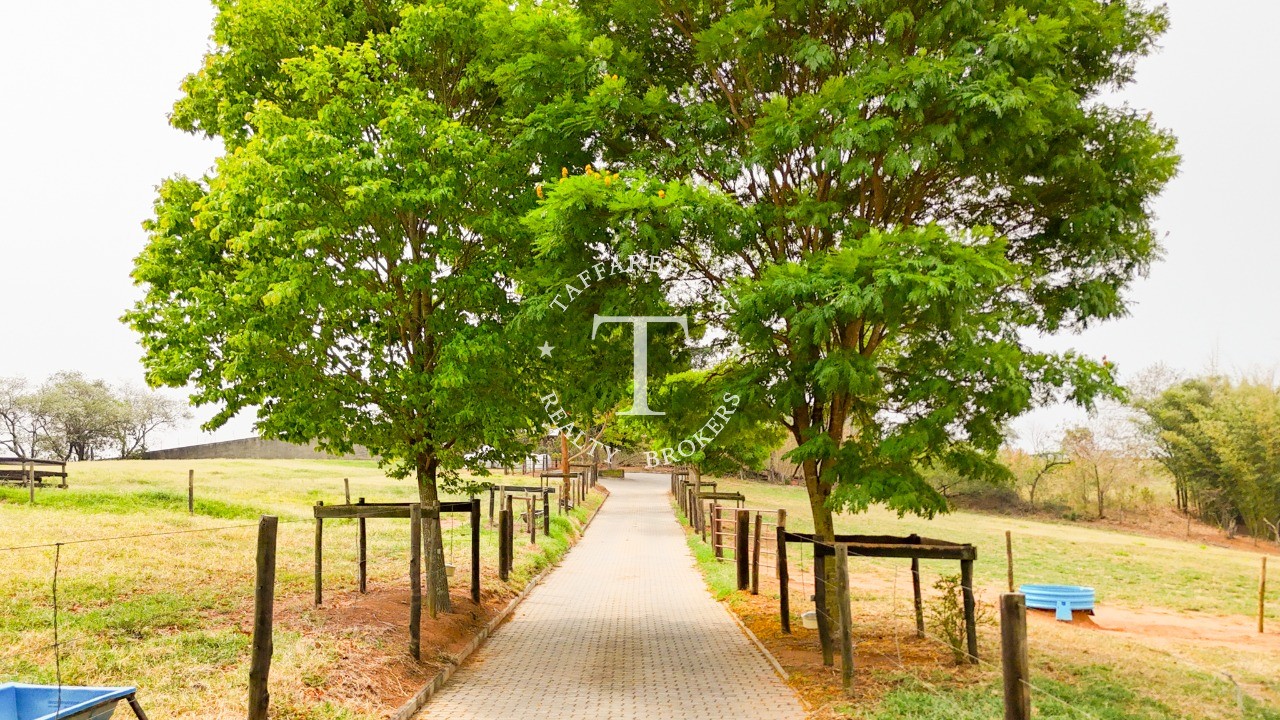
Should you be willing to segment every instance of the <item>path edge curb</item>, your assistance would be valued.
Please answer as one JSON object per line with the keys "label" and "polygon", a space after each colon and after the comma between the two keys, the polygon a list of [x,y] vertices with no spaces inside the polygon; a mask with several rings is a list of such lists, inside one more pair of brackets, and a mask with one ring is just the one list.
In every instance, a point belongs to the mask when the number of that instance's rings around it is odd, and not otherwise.
{"label": "path edge curb", "polygon": [[[807,713],[813,710],[810,704],[790,685],[791,677],[774,655],[725,600],[719,600],[718,603],[739,629],[755,646],[783,682],[795,696],[800,705]],[[679,510],[674,497],[667,493],[673,513],[672,518],[686,535],[686,539],[690,533],[688,526],[681,522],[678,514]],[[706,578],[698,567],[696,558],[693,558],[695,570],[706,585]]]}
{"label": "path edge curb", "polygon": [[[450,663],[403,705],[387,716],[389,720],[409,720],[422,709],[433,696],[440,691],[458,668],[477,650],[483,645],[492,634],[514,611],[539,584],[545,577],[557,568],[568,554],[578,545],[576,541],[555,564],[549,566],[533,578],[517,596],[510,601],[506,607],[487,623],[480,631],[456,656],[456,662]],[[580,541],[610,496],[609,490],[603,484],[597,484],[604,494],[601,504],[595,509],[582,528],[578,541]]]}
{"label": "path edge curb", "polygon": [[789,674],[773,654],[729,605],[726,601],[720,601],[720,604],[742,632],[749,638],[783,681],[789,683],[791,678]]}

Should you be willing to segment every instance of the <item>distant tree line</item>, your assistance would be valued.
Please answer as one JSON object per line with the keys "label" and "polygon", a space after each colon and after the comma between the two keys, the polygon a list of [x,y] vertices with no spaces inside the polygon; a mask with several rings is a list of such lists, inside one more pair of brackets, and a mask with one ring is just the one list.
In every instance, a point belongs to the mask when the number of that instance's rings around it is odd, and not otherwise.
{"label": "distant tree line", "polygon": [[1280,541],[1280,437],[1280,389],[1270,380],[1233,380],[1219,375],[1179,381],[1159,392],[1137,400],[1158,460],[1174,478],[1178,508],[1219,525],[1232,536],[1241,525],[1254,537],[1272,537]]}
{"label": "distant tree line", "polygon": [[1148,370],[1130,386],[1128,402],[1100,402],[1085,423],[1064,429],[1058,437],[1036,436],[1023,448],[1005,447],[1000,457],[1010,474],[1005,483],[975,483],[953,473],[935,473],[929,480],[938,491],[949,498],[966,497],[1002,508],[1024,501],[1030,510],[1061,511],[1068,517],[1110,517],[1111,511],[1142,510],[1157,504],[1152,484],[1172,480],[1176,507],[1181,512],[1222,529],[1230,537],[1240,532],[1280,542],[1280,386],[1271,378],[1232,378],[1216,374],[1188,379],[1175,377],[1167,368],[1158,367]]}
{"label": "distant tree line", "polygon": [[147,450],[148,439],[158,430],[175,426],[189,415],[185,403],[145,389],[131,386],[115,387],[101,380],[92,380],[77,372],[59,372],[39,386],[19,377],[0,377],[0,453],[19,457],[82,461],[108,457],[135,458]]}

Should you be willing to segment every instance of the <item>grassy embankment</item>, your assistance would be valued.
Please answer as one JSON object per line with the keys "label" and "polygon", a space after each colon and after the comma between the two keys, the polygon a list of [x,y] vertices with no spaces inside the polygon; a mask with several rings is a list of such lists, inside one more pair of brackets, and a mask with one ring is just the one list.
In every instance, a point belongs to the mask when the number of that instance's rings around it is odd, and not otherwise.
{"label": "grassy embankment", "polygon": [[[263,514],[279,515],[276,651],[271,679],[274,716],[293,719],[374,718],[411,693],[445,661],[436,655],[455,646],[542,569],[562,556],[602,497],[597,494],[568,517],[554,516],[551,536],[531,546],[518,534],[515,573],[509,585],[496,579],[497,533],[485,523],[482,536],[483,614],[466,600],[469,577],[469,534],[465,516],[447,516],[445,548],[447,562],[458,566],[451,585],[459,614],[424,621],[424,664],[414,663],[407,655],[408,527],[404,520],[368,520],[369,595],[355,593],[355,521],[328,521],[325,525],[325,605],[318,609],[311,604],[314,530],[310,509],[314,502],[343,503],[343,477],[350,479],[352,496],[374,502],[408,502],[417,498],[411,481],[388,479],[373,463],[340,461],[225,461],[88,462],[71,465],[70,490],[40,489],[36,506],[28,506],[26,489],[0,488],[0,548],[107,537],[223,528],[227,529],[67,545],[60,549],[58,583],[62,681],[67,684],[127,684],[139,686],[144,705],[153,718],[243,718],[246,696],[257,518]],[[40,548],[0,552],[0,681],[53,682],[56,674],[51,605],[55,550]],[[187,515],[187,469],[196,470],[196,514]]]}
{"label": "grassy embankment", "polygon": [[[1250,633],[1257,605],[1258,553],[1108,531],[1085,526],[961,512],[922,521],[877,509],[861,515],[838,517],[840,532],[923,536],[976,544],[979,549],[976,576],[982,600],[991,605],[1006,586],[1004,532],[1014,532],[1017,582],[1088,584],[1096,588],[1102,609],[1120,618],[1121,632],[1032,618],[1029,635],[1035,684],[1047,692],[1033,693],[1038,718],[1241,718],[1241,702],[1247,718],[1280,719],[1280,646],[1273,635],[1260,638]],[[956,670],[936,639],[915,640],[911,606],[911,577],[907,561],[852,559],[850,569],[861,700],[849,704],[838,698],[838,675],[812,663],[817,634],[798,631],[799,639],[777,636],[777,586],[772,581],[762,584],[762,599],[735,592],[733,564],[717,562],[701,539],[690,535],[690,543],[714,593],[727,600],[794,672],[796,687],[827,716],[857,718],[993,718],[1001,716],[997,626],[982,627],[983,666]],[[719,491],[742,491],[754,508],[786,508],[792,530],[812,530],[804,489],[721,479]],[[811,579],[811,556],[792,545],[792,578]],[[923,561],[926,593],[938,575],[956,573],[955,563]],[[796,614],[813,606],[803,591],[793,590],[792,609]],[[1270,627],[1280,626],[1280,604],[1272,600],[1268,616]]]}

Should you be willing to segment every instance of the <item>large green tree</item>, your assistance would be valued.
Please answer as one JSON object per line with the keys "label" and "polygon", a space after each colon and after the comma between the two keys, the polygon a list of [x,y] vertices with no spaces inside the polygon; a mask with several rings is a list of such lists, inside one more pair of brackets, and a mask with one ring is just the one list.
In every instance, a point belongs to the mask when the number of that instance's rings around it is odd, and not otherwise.
{"label": "large green tree", "polygon": [[517,219],[535,203],[533,168],[583,161],[582,142],[563,130],[542,133],[520,120],[562,96],[571,97],[593,77],[572,18],[549,5],[525,8],[483,0],[451,0],[439,3],[303,0],[220,2],[214,48],[202,69],[187,80],[173,119],[177,126],[221,138],[229,149],[207,177],[170,179],[161,186],[146,248],[136,261],[134,276],[146,294],[126,318],[140,334],[151,383],[194,387],[193,402],[219,408],[207,427],[217,427],[242,410],[256,408],[259,432],[289,441],[314,441],[335,452],[363,444],[398,474],[415,477],[424,511],[430,610],[450,608],[439,522],[439,491],[464,467],[517,457],[539,408],[525,385],[528,352],[507,334],[517,303],[512,280],[529,255],[518,251],[527,234]]}
{"label": "large green tree", "polygon": [[946,467],[970,478],[1002,474],[994,458],[1005,422],[1041,401],[1064,396],[1085,404],[1114,386],[1109,368],[1083,357],[1034,352],[1027,337],[1078,328],[1126,313],[1125,289],[1159,253],[1149,203],[1176,171],[1174,140],[1142,112],[1106,100],[1131,79],[1135,62],[1150,52],[1166,25],[1165,11],[1134,0],[901,0],[817,1],[581,0],[580,9],[613,49],[593,106],[604,171],[622,174],[606,188],[597,177],[575,177],[553,188],[534,220],[545,254],[555,256],[590,224],[609,223],[618,239],[646,251],[673,255],[709,292],[704,315],[743,387],[755,387],[799,446],[790,455],[802,468],[819,538],[834,535],[832,512],[882,503],[903,513],[933,514],[946,502],[924,479],[929,468]]}

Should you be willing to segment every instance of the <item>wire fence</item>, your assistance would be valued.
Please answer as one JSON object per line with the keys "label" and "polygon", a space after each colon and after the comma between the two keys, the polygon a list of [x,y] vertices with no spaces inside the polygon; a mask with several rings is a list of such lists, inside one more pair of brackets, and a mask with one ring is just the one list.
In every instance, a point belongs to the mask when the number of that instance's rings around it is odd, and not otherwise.
{"label": "wire fence", "polygon": [[[708,500],[700,503],[696,511],[683,513],[692,530],[702,533],[718,561],[734,561],[739,547],[739,509],[746,512],[746,531],[760,534],[748,547],[755,548],[753,560],[757,565],[753,582],[780,590],[777,547],[779,509],[746,506],[740,508]],[[903,613],[900,589],[904,572],[913,572],[899,563],[892,563],[891,613],[890,622],[894,655],[876,653],[948,709],[948,718],[985,718],[990,714],[961,702],[954,692],[950,692],[925,677],[923,668],[913,668],[903,657],[904,634],[921,640],[949,653],[962,653],[981,669],[989,672],[1004,673],[1002,665],[957,647],[955,641],[943,637]],[[824,581],[818,572],[814,547],[819,546],[834,555],[838,544],[814,540],[798,543],[798,553],[788,555],[788,589],[790,594],[799,594],[833,633],[841,626],[840,617],[833,616],[823,604],[815,600]],[[1101,720],[1095,712],[1027,679],[1019,679],[1018,683],[1026,689],[1038,705],[1056,705],[1071,716],[1087,720]],[[1205,675],[1226,682],[1237,696],[1242,717],[1247,717],[1244,698],[1249,697],[1230,673],[1208,669],[1166,650],[1170,656]],[[885,558],[865,554],[841,544],[849,559],[862,560],[881,568],[885,567]],[[983,601],[974,593],[975,608]],[[903,622],[911,628],[909,633],[903,633]],[[678,478],[673,477],[673,487],[678,487]]]}
{"label": "wire fence", "polygon": [[[136,682],[120,682],[120,672],[150,678],[153,688],[163,667],[182,677],[202,660],[184,656],[193,652],[221,652],[220,641],[237,650],[233,657],[244,660],[240,610],[254,597],[253,522],[141,532],[129,532],[0,547],[0,578],[11,590],[0,603],[13,617],[0,624],[0,630],[10,635],[0,659],[9,672],[19,672],[52,686],[54,715],[68,707],[62,688],[83,685],[141,685]],[[277,524],[298,529],[280,542],[287,555],[284,577],[289,597],[304,598],[312,552],[312,517],[280,519]],[[375,571],[382,588],[408,588],[411,574],[402,549],[410,544],[409,532],[402,526],[385,528],[373,536],[379,548]],[[441,543],[447,568],[469,568],[469,518],[446,514],[441,516]],[[333,581],[354,589],[356,555],[355,519],[326,520],[353,530],[330,540],[328,549],[336,563]],[[194,696],[223,694],[207,699],[214,705],[228,705],[224,692],[242,680],[223,679],[224,673],[214,673],[215,680],[200,680],[198,689],[187,689],[181,705],[189,705]],[[275,614],[289,636],[306,637],[322,624],[305,613],[288,611]],[[404,508],[363,508],[366,519],[404,518]],[[242,717],[242,706],[204,715],[200,717]],[[205,620],[214,620],[219,627],[204,638]],[[184,639],[186,629],[199,629],[201,638]],[[387,631],[388,624],[379,622],[378,631]],[[493,543],[492,531],[483,542]]]}
{"label": "wire fence", "polygon": [[[257,527],[257,522],[222,526],[112,535],[0,547],[0,553],[17,553],[52,552],[48,583],[48,600],[49,624],[48,629],[52,634],[52,642],[30,647],[19,641],[10,652],[21,652],[26,663],[38,666],[40,657],[49,654],[53,670],[53,679],[55,688],[54,717],[68,705],[64,695],[64,667],[68,654],[78,646],[100,639],[82,627],[81,634],[68,637],[64,629],[67,616],[68,592],[65,581],[68,573],[67,549],[81,547],[109,547],[114,551],[136,549],[138,540],[223,533]],[[34,573],[33,562],[23,560],[20,566],[28,576]],[[21,599],[14,597],[10,599],[15,611]],[[176,556],[169,559],[170,567],[180,559]],[[75,605],[73,586],[71,602]],[[28,632],[40,632],[39,628],[34,628]],[[296,520],[287,522],[304,522]]]}

